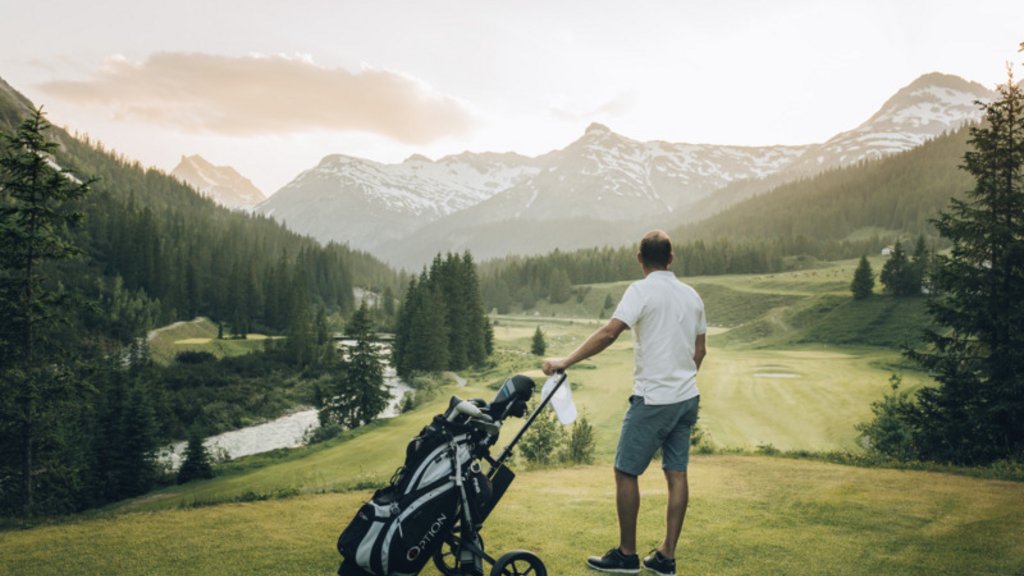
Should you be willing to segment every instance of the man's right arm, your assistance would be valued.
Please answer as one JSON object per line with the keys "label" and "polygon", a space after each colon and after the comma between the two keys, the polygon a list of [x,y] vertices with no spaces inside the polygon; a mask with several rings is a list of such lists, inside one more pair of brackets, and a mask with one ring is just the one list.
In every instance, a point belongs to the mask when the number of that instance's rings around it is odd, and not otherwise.
{"label": "man's right arm", "polygon": [[630,327],[620,320],[612,318],[608,323],[597,330],[582,344],[568,356],[563,358],[552,358],[545,361],[542,368],[545,374],[549,375],[555,372],[564,370],[573,365],[585,359],[600,353],[617,340],[620,334]]}

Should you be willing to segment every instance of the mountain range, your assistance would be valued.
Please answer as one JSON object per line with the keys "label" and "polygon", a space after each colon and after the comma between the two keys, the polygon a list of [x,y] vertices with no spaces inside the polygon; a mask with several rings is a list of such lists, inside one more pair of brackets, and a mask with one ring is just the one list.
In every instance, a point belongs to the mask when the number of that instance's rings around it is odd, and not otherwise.
{"label": "mountain range", "polygon": [[416,270],[439,252],[470,250],[479,259],[630,242],[643,230],[656,226],[672,227],[706,218],[739,201],[787,183],[832,169],[903,152],[982,117],[976,102],[992,100],[994,91],[952,75],[933,73],[922,76],[893,95],[867,121],[820,144],[756,147],[636,141],[599,124],[590,124],[580,138],[565,147],[540,156],[467,152],[433,161],[417,154],[398,164],[385,164],[349,156],[331,155],[298,176],[255,209],[286,223],[287,227],[325,242],[337,242],[374,253],[395,265]]}

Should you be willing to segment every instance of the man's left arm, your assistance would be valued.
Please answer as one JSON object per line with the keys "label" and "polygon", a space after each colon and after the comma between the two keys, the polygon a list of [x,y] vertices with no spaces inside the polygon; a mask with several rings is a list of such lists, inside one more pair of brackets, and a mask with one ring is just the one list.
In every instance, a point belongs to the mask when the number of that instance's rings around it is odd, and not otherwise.
{"label": "man's left arm", "polygon": [[697,369],[699,371],[703,360],[706,355],[706,334],[700,334],[696,336],[695,345],[695,350],[693,359]]}

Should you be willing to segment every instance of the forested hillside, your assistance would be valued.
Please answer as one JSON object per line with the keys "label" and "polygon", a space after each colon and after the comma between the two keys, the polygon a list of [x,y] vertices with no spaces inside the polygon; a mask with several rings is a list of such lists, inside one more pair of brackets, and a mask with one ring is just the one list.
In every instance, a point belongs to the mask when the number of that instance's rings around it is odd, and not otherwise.
{"label": "forested hillside", "polygon": [[[324,246],[289,231],[271,219],[230,212],[157,170],[147,169],[50,125],[28,102],[0,80],[0,352],[0,515],[30,516],[71,512],[142,493],[169,476],[155,460],[157,448],[191,430],[198,434],[235,427],[252,418],[275,416],[297,404],[310,402],[318,379],[345,377],[345,366],[329,341],[328,315],[346,316],[353,310],[353,287],[396,292],[400,276],[370,256],[338,245]],[[158,368],[149,358],[146,334],[150,327],[199,315],[208,316],[222,324],[225,333],[244,334],[255,329],[288,336],[281,345],[268,346],[266,352],[233,363],[195,355]]]}
{"label": "forested hillside", "polygon": [[[332,312],[352,311],[352,287],[357,286],[379,290],[400,287],[398,275],[368,254],[334,244],[324,247],[311,239],[294,233],[269,218],[232,212],[197,194],[194,190],[158,170],[147,169],[83,138],[78,139],[55,127],[47,135],[59,144],[55,160],[60,166],[81,178],[96,178],[91,191],[77,208],[85,214],[80,227],[74,231],[76,243],[85,251],[85,257],[68,280],[81,283],[109,298],[131,299],[134,318],[123,329],[138,333],[147,326],[206,315],[241,331],[259,328],[275,332],[285,331],[292,294],[308,293],[310,303]],[[0,92],[0,132],[13,133],[19,121],[31,112],[30,106],[6,85]],[[123,281],[115,287],[117,276]]]}
{"label": "forested hillside", "polygon": [[882,229],[892,235],[903,234],[905,238],[920,235],[935,236],[936,232],[928,221],[947,205],[951,197],[958,197],[972,187],[972,178],[960,168],[967,146],[968,130],[964,129],[938,137],[917,148],[879,161],[865,162],[856,166],[830,171],[815,177],[781,186],[768,193],[749,199],[698,223],[676,229],[672,237],[686,240],[726,238],[731,239],[779,239],[798,245],[801,238],[840,242],[865,229]]}

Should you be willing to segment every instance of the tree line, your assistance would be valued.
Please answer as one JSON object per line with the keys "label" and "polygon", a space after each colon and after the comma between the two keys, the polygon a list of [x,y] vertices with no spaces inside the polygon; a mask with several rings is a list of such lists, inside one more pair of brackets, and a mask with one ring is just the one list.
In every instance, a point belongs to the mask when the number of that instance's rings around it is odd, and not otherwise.
{"label": "tree line", "polygon": [[[558,250],[539,256],[514,256],[484,262],[480,268],[480,283],[486,308],[505,314],[515,306],[530,310],[541,298],[553,303],[565,302],[580,292],[574,287],[583,284],[613,282],[637,279],[639,275],[635,245],[616,248],[594,248],[565,252]],[[818,241],[802,236],[793,239],[697,240],[675,243],[673,271],[684,276],[766,273],[778,272],[786,268],[786,257],[792,255],[808,255],[823,258],[845,258],[858,256],[864,252],[884,245],[884,241],[877,237],[858,242],[844,241]]]}
{"label": "tree line", "polygon": [[397,316],[393,354],[393,363],[399,376],[406,377],[417,371],[426,372],[463,369],[472,366],[482,366],[493,350],[493,331],[484,310],[475,264],[470,254],[466,252],[461,256],[450,253],[443,258],[437,254],[430,267],[410,281]]}

